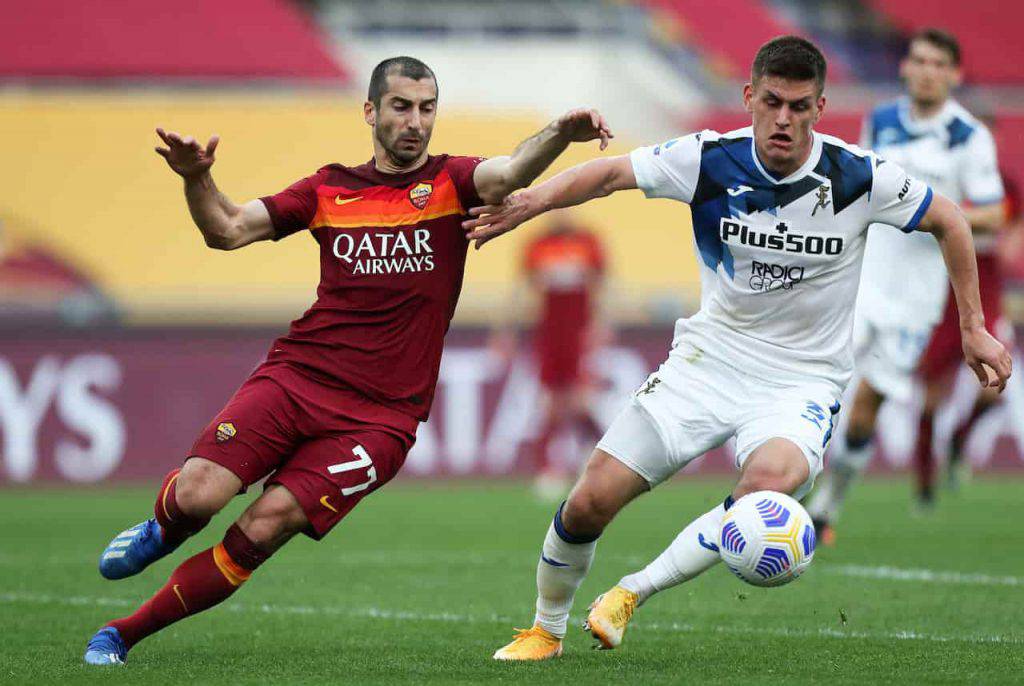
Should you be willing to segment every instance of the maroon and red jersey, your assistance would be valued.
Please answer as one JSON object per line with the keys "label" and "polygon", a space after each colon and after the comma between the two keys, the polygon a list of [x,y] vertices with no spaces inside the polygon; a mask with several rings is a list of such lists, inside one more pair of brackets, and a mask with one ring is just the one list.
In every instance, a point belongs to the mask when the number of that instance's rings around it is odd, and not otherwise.
{"label": "maroon and red jersey", "polygon": [[592,307],[592,287],[603,273],[605,266],[603,250],[595,235],[586,231],[573,229],[544,234],[530,243],[525,254],[525,270],[533,283],[539,287],[542,294],[541,308],[537,336],[559,338],[583,331],[590,322]]}
{"label": "maroon and red jersey", "polygon": [[275,341],[266,364],[287,363],[322,383],[356,391],[373,402],[372,420],[401,424],[406,431],[427,418],[435,391],[444,339],[461,290],[468,243],[461,225],[468,208],[483,204],[474,187],[473,173],[481,158],[430,156],[421,168],[402,174],[379,173],[373,161],[360,166],[328,165],[276,195],[262,198],[276,231],[275,240],[308,228],[320,247],[321,276],[315,304],[291,325],[289,333]]}
{"label": "maroon and red jersey", "polygon": [[594,283],[603,275],[605,260],[599,241],[592,233],[575,229],[568,229],[547,233],[534,240],[528,247],[525,256],[525,269],[532,283],[541,290],[540,310],[535,333],[535,342],[541,382],[548,388],[567,387],[580,382],[582,374],[581,361],[587,351],[586,339],[592,317]]}

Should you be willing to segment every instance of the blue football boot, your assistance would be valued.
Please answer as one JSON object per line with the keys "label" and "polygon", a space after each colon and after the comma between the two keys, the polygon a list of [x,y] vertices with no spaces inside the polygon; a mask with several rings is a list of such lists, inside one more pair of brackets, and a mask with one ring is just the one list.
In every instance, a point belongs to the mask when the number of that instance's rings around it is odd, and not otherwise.
{"label": "blue football boot", "polygon": [[125,578],[137,574],[154,562],[175,550],[177,545],[164,544],[161,527],[155,519],[149,519],[120,533],[110,542],[101,555],[99,562],[99,571],[103,577],[113,580]]}
{"label": "blue football boot", "polygon": [[86,663],[92,665],[124,665],[128,650],[117,629],[113,627],[108,626],[101,629],[89,640],[84,657]]}

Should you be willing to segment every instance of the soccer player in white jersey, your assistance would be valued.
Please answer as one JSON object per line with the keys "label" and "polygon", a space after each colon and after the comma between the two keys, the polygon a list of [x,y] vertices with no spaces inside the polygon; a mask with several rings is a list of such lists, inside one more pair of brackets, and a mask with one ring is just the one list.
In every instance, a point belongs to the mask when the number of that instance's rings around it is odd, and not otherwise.
{"label": "soccer player in white jersey", "polygon": [[549,527],[538,564],[535,624],[493,655],[501,660],[537,660],[559,656],[575,593],[593,561],[597,539],[620,509],[708,450],[736,436],[738,483],[723,503],[692,521],[656,560],[621,581],[592,604],[587,626],[605,649],[617,646],[636,607],[657,593],[695,577],[721,560],[716,545],[722,518],[735,499],[760,489],[802,495],[818,475],[839,399],[853,369],[850,345],[854,305],[867,227],[876,221],[892,225],[891,231],[930,231],[940,244],[961,309],[965,358],[983,379],[989,366],[1002,385],[1011,373],[1008,353],[984,330],[970,229],[955,204],[905,173],[899,166],[812,130],[824,112],[825,61],[817,47],[803,39],[785,35],[760,48],[742,96],[754,126],[726,134],[706,130],[620,156],[588,161],[502,203],[470,212],[479,218],[462,224],[479,245],[552,208],[576,205],[618,191],[640,188],[649,197],[671,198],[690,205],[695,240],[703,272],[702,306],[697,315],[679,321],[669,357],[638,390],[598,444],[586,468]]}
{"label": "soccer player in white jersey", "polygon": [[[884,400],[910,401],[914,386],[915,371],[935,326],[941,321],[947,298],[947,275],[939,245],[923,233],[901,238],[884,225],[869,230],[855,320],[854,347],[859,378],[844,439],[833,447],[827,476],[807,504],[822,541],[829,544],[834,536],[831,527],[849,488],[870,461],[877,414]],[[975,234],[997,232],[1004,222],[1003,191],[993,139],[987,128],[949,96],[960,80],[960,49],[956,38],[942,30],[926,29],[914,34],[900,68],[908,96],[877,107],[866,117],[861,143],[892,163],[896,163],[954,202],[971,204],[963,213]],[[933,495],[928,482],[917,493],[921,505],[930,505]],[[920,430],[932,431],[930,412]]]}

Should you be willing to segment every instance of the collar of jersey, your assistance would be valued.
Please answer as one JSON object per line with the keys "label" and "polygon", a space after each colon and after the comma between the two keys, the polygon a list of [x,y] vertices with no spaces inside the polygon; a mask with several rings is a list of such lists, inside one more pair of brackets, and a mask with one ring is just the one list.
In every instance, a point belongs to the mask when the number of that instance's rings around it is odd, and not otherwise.
{"label": "collar of jersey", "polygon": [[897,113],[901,123],[907,131],[918,135],[933,132],[941,132],[956,115],[957,104],[952,98],[948,98],[939,112],[928,119],[922,120],[915,120],[911,114],[911,105],[909,97],[905,96],[899,99],[897,106]]}
{"label": "collar of jersey", "polygon": [[753,134],[751,134],[751,155],[754,165],[762,176],[773,184],[779,185],[790,183],[804,177],[814,170],[820,159],[822,151],[822,136],[812,131],[812,148],[807,160],[802,166],[788,176],[778,179],[773,176],[763,167],[756,150]]}

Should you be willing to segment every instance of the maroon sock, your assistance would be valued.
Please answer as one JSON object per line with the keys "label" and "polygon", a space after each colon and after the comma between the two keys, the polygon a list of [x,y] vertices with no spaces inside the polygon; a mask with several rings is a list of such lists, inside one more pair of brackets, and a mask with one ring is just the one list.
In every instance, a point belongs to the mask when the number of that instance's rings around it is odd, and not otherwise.
{"label": "maroon sock", "polygon": [[190,558],[175,569],[167,583],[132,615],[109,622],[107,626],[115,627],[129,648],[146,637],[177,621],[215,606],[233,594],[238,588],[269,555],[257,548],[236,524],[229,529],[221,543]]}
{"label": "maroon sock", "polygon": [[969,415],[955,430],[952,437],[953,445],[955,449],[953,454],[958,458],[962,457],[962,448],[968,435],[979,418],[995,405],[993,403],[979,400],[975,402]]}
{"label": "maroon sock", "polygon": [[176,498],[176,486],[181,470],[176,468],[167,475],[158,493],[154,508],[155,518],[162,528],[163,540],[168,543],[176,545],[203,529],[211,519],[192,517],[186,514],[179,507]]}
{"label": "maroon sock", "polygon": [[914,458],[918,497],[923,500],[930,501],[933,495],[934,466],[933,449],[933,415],[922,411],[919,421],[918,433],[915,447]]}

